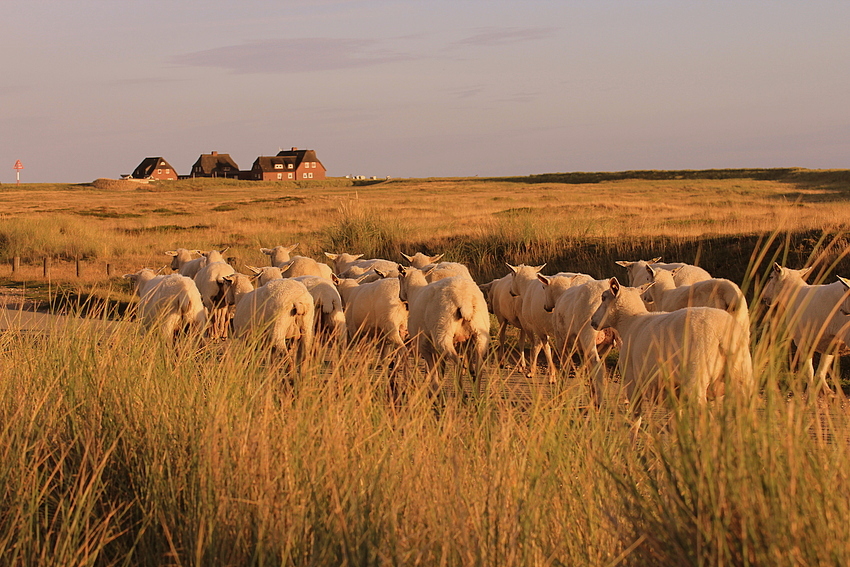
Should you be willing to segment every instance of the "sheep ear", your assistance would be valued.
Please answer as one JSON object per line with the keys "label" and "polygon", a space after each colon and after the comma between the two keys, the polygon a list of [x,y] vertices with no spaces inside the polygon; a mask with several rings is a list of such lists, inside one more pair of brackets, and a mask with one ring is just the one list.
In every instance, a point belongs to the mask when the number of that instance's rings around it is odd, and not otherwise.
{"label": "sheep ear", "polygon": [[173,251],[173,250],[171,251],[167,251],[163,253],[166,255],[171,256],[173,257],[178,255],[177,251]]}
{"label": "sheep ear", "polygon": [[251,271],[254,276],[261,274],[263,271],[263,269],[252,266],[246,265],[245,267],[249,270]]}
{"label": "sheep ear", "polygon": [[387,276],[387,274],[386,273],[374,268],[373,267],[374,272],[382,279],[386,278]]}
{"label": "sheep ear", "polygon": [[615,298],[617,296],[620,290],[620,285],[616,277],[609,279],[609,287],[612,294]]}
{"label": "sheep ear", "polygon": [[200,255],[203,255],[204,253],[203,251],[198,249],[195,249],[190,251],[192,253]]}
{"label": "sheep ear", "polygon": [[230,246],[227,246],[227,247],[220,251],[219,253],[223,255],[228,250],[230,249]]}
{"label": "sheep ear", "polygon": [[844,278],[840,276],[837,276],[838,280],[846,287],[844,288],[850,289],[850,280]]}
{"label": "sheep ear", "polygon": [[436,263],[441,259],[443,258],[444,254],[443,252],[443,254],[439,254],[435,256],[431,256],[428,260],[432,263]]}
{"label": "sheep ear", "polygon": [[645,269],[651,278],[654,278],[656,273],[655,271],[650,265],[646,265]]}
{"label": "sheep ear", "polygon": [[406,275],[406,268],[400,264],[397,264],[397,269],[400,275]]}
{"label": "sheep ear", "polygon": [[287,252],[291,252],[300,245],[300,242],[298,242],[291,246],[287,248],[286,247]]}
{"label": "sheep ear", "polygon": [[642,294],[643,293],[655,285],[657,283],[654,281],[643,284],[638,288]]}
{"label": "sheep ear", "polygon": [[649,264],[654,264],[659,262],[662,258],[663,257],[656,257],[646,262]]}
{"label": "sheep ear", "polygon": [[412,256],[410,256],[402,252],[401,254],[408,262],[412,262]]}
{"label": "sheep ear", "polygon": [[272,255],[273,254],[273,250],[268,248],[260,248],[261,253],[268,255]]}
{"label": "sheep ear", "polygon": [[427,278],[431,273],[435,271],[436,267],[437,266],[433,267],[426,272],[423,272],[423,275]]}
{"label": "sheep ear", "polygon": [[534,268],[536,272],[539,272],[548,264],[546,263],[543,264]]}
{"label": "sheep ear", "polygon": [[628,269],[631,265],[635,263],[636,262],[630,261],[615,261],[615,264]]}
{"label": "sheep ear", "polygon": [[328,253],[329,252],[324,252],[325,256],[332,260],[336,260],[336,259],[338,256],[338,254]]}
{"label": "sheep ear", "polygon": [[507,263],[506,262],[506,266],[510,269],[513,274],[516,274],[518,270],[518,267],[513,266]]}
{"label": "sheep ear", "polygon": [[362,254],[360,254],[353,256],[353,260],[356,260],[361,258],[365,255],[361,253]]}
{"label": "sheep ear", "polygon": [[331,279],[332,281],[335,286],[339,286],[339,285],[341,281],[339,277],[335,274],[332,273],[331,275]]}
{"label": "sheep ear", "polygon": [[479,288],[484,294],[488,293],[494,282],[495,281],[493,281],[483,284],[479,284]]}
{"label": "sheep ear", "polygon": [[678,267],[673,270],[671,270],[671,274],[674,276],[684,268],[684,266],[679,266],[681,267]]}
{"label": "sheep ear", "polygon": [[122,278],[127,279],[134,281],[138,279],[138,274],[133,273],[131,274],[124,274],[122,277]]}
{"label": "sheep ear", "polygon": [[537,275],[537,279],[542,283],[547,286],[551,283],[548,277],[544,275],[538,273]]}
{"label": "sheep ear", "polygon": [[814,267],[815,266],[810,266],[810,267],[800,270],[800,276],[805,279],[813,271]]}
{"label": "sheep ear", "polygon": [[155,273],[158,274],[162,274],[168,266],[163,266],[158,269],[157,269]]}
{"label": "sheep ear", "polygon": [[366,273],[364,273],[355,280],[359,285],[361,283],[370,276],[370,274]]}
{"label": "sheep ear", "polygon": [[782,269],[782,268],[778,263],[774,262],[773,267],[773,271],[777,273],[780,273]]}
{"label": "sheep ear", "polygon": [[223,276],[218,279],[218,283],[224,283],[232,285],[234,281],[234,279],[232,275],[228,275],[230,276]]}

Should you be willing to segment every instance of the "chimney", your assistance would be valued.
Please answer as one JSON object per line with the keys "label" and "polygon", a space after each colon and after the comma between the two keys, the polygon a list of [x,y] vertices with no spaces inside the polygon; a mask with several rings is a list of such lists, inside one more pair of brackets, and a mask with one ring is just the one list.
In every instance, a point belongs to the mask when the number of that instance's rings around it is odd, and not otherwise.
{"label": "chimney", "polygon": [[297,151],[298,149],[297,147],[293,147],[292,146],[291,151]]}
{"label": "chimney", "polygon": [[218,154],[218,152],[216,151],[211,151],[211,155],[213,156],[217,156]]}

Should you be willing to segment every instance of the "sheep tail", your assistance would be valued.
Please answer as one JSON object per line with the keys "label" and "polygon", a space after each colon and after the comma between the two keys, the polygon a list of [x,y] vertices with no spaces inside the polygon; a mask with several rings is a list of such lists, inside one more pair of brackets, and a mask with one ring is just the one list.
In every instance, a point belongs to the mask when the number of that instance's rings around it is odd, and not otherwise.
{"label": "sheep tail", "polygon": [[473,305],[468,303],[464,303],[459,306],[456,312],[456,316],[458,320],[466,321],[470,321],[473,319],[474,311]]}

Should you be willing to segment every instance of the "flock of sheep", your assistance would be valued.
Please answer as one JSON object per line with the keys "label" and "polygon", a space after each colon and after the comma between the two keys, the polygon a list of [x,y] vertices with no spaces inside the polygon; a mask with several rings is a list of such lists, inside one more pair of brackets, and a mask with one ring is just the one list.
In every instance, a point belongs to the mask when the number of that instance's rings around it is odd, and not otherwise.
{"label": "flock of sheep", "polygon": [[[477,387],[490,344],[490,312],[499,324],[497,353],[500,364],[507,360],[506,331],[511,325],[519,330],[518,369],[533,377],[540,351],[545,352],[547,377],[553,383],[558,373],[554,353],[571,365],[576,351],[591,374],[591,393],[598,404],[606,379],[605,354],[612,348],[619,348],[618,364],[628,399],[655,397],[669,386],[701,403],[730,386],[751,394],[755,388],[750,350],[750,318],[746,298],[734,282],[713,277],[700,267],[658,260],[616,262],[628,271],[629,288],[614,278],[598,280],[581,273],[540,274],[544,266],[511,266],[506,276],[478,286],[464,265],[421,253],[404,256],[407,266],[385,259],[363,259],[361,255],[325,253],[333,267],[308,257],[290,255],[297,245],[260,249],[271,258],[271,267],[249,268],[251,275],[237,273],[219,251],[170,250],[172,275],[160,275],[148,268],[123,276],[134,281],[139,298],[138,313],[142,324],[169,339],[187,326],[214,338],[258,336],[274,350],[284,351],[296,344],[295,362],[309,355],[315,340],[336,340],[369,334],[379,338],[401,367],[408,368],[409,352],[424,359],[433,392],[439,389],[446,361],[466,365]],[[786,322],[811,385],[828,390],[825,378],[835,354],[842,354],[850,342],[850,305],[847,280],[825,285],[807,285],[804,280],[811,269],[793,270],[775,264],[762,296]],[[812,353],[823,353],[817,375],[812,364]],[[525,341],[531,342],[530,359],[525,356]]]}

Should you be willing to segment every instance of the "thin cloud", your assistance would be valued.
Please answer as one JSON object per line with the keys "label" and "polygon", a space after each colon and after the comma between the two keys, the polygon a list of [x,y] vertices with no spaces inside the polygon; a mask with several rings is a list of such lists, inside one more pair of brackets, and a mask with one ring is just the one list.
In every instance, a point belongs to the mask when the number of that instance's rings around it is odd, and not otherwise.
{"label": "thin cloud", "polygon": [[551,37],[555,34],[557,28],[551,27],[531,27],[525,28],[509,27],[507,28],[484,28],[474,35],[453,43],[454,46],[500,46],[544,39]]}
{"label": "thin cloud", "polygon": [[237,45],[221,47],[177,56],[172,60],[177,64],[192,66],[222,68],[235,73],[295,73],[358,68],[411,59],[410,55],[395,53],[382,49],[378,40],[358,39],[303,38],[257,41]]}

